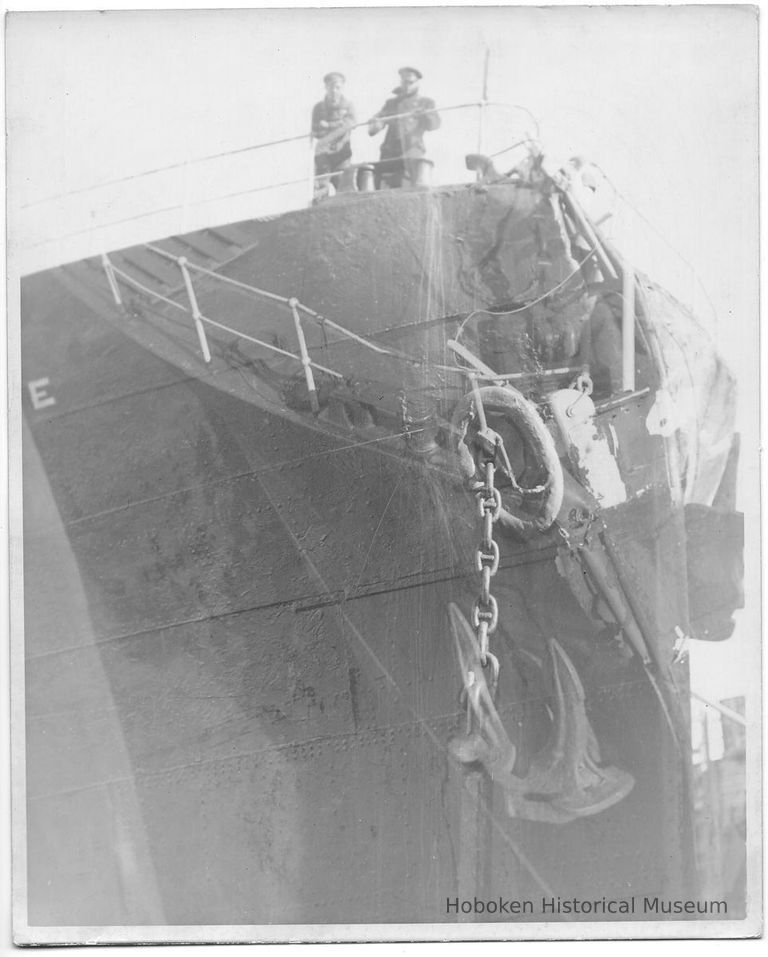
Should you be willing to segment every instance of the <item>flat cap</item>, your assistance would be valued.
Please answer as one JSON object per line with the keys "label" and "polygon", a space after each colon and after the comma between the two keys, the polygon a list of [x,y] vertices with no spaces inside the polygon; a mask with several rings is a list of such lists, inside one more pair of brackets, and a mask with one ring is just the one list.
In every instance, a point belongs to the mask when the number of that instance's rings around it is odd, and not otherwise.
{"label": "flat cap", "polygon": [[327,83],[336,78],[340,79],[342,82],[346,82],[346,77],[341,72],[337,71],[332,71],[323,76],[323,82]]}
{"label": "flat cap", "polygon": [[417,69],[410,66],[406,66],[399,69],[398,72],[401,75],[408,72],[413,73],[419,80],[422,79],[422,73]]}

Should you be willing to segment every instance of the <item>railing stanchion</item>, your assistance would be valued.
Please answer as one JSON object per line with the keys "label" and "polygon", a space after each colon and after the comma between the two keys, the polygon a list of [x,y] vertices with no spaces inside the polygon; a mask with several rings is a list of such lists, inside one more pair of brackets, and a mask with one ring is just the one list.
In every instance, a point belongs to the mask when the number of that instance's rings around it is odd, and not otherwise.
{"label": "railing stanchion", "polygon": [[[485,118],[485,108],[487,104],[485,98],[478,103],[479,116],[478,114],[478,129],[477,152],[480,156],[484,154],[485,142],[484,124]],[[476,173],[477,182],[482,181],[483,175],[479,168]]]}
{"label": "railing stanchion", "polygon": [[308,205],[312,205],[314,200],[315,194],[315,139],[313,135],[310,135],[309,141],[308,164]]}
{"label": "railing stanchion", "polygon": [[[488,97],[488,82],[490,58],[490,49],[486,44],[483,68],[482,98],[479,103],[478,136],[477,154],[484,155],[485,151],[485,133],[484,129],[485,115],[485,109],[487,105]],[[477,181],[480,182],[484,178],[479,168],[476,172]]]}
{"label": "railing stanchion", "polygon": [[197,300],[188,269],[186,256],[178,258],[178,264],[181,270],[186,288],[195,325],[200,345],[204,360],[207,364],[211,362],[211,356],[203,323]]}
{"label": "railing stanchion", "polygon": [[117,305],[122,305],[122,301],[118,285],[110,259],[106,253],[102,253],[101,258],[102,264],[105,271],[110,289]]}
{"label": "railing stanchion", "polygon": [[298,309],[299,302],[294,296],[287,301],[292,311],[297,335],[301,360],[304,369],[307,386],[309,394],[310,403],[313,413],[317,414],[319,411],[319,405],[314,376],[312,370],[311,360],[305,338]]}

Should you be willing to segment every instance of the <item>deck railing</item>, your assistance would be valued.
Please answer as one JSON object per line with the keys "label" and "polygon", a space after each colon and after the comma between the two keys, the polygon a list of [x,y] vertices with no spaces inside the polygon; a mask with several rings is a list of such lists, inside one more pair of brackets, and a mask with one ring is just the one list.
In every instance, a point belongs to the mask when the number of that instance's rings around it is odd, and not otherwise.
{"label": "deck railing", "polygon": [[[315,361],[311,358],[303,326],[304,320],[310,320],[379,355],[412,365],[424,365],[425,360],[379,344],[318,313],[294,297],[285,297],[229,277],[189,261],[185,256],[176,256],[154,244],[146,244],[145,248],[178,266],[188,301],[188,306],[147,286],[113,263],[108,254],[103,253],[100,258],[115,305],[124,306],[118,280],[154,300],[162,302],[191,316],[204,362],[210,365],[212,358],[205,326],[216,328],[259,347],[302,364],[311,408],[315,414],[320,409],[313,369],[340,381],[348,378],[345,374]],[[201,311],[192,277],[192,272],[215,279],[219,282],[248,292],[257,298],[273,302],[290,310],[298,346],[298,354],[220,322],[206,315]],[[443,372],[458,374],[473,382],[478,380],[503,384],[532,377],[532,373],[499,373],[484,364],[469,348],[458,341],[469,320],[475,315],[490,314],[480,308],[468,315],[459,326],[455,338],[445,344],[462,364],[430,363],[431,367]],[[581,261],[571,274],[533,302],[509,313],[492,313],[500,318],[528,308],[554,294],[568,281],[576,276],[582,265]],[[580,371],[576,366],[545,370],[548,375],[574,375]]]}
{"label": "deck railing", "polygon": [[[140,292],[190,314],[204,362],[210,364],[211,355],[206,326],[218,328],[262,348],[300,363],[303,368],[312,409],[318,410],[317,390],[313,369],[337,379],[346,377],[340,372],[315,362],[311,357],[303,326],[303,320],[312,320],[380,355],[415,364],[420,360],[374,342],[317,313],[294,297],[286,297],[228,277],[171,253],[152,242],[146,248],[178,266],[189,306],[149,288],[113,264],[108,255],[102,252],[101,259],[112,296],[119,306],[122,302],[118,279]],[[290,311],[298,352],[292,352],[219,322],[201,312],[191,273],[203,275],[246,291],[258,298],[274,302]],[[564,208],[589,250],[585,259],[577,264],[573,274],[535,300],[539,302],[553,294],[579,271],[588,258],[595,257],[605,275],[615,280],[622,276],[623,322],[622,386],[625,393],[634,391],[634,292],[632,271],[623,263],[617,264],[604,248],[598,231],[568,187],[567,176],[554,175],[561,189]],[[518,158],[518,164],[532,153],[538,155],[538,123],[525,107],[483,100],[434,108],[441,115],[466,115],[470,110],[479,147],[492,136],[486,113],[495,109],[524,115],[525,123],[522,127],[506,124],[493,146],[498,147],[487,154],[492,158],[510,154],[523,147],[529,148]],[[317,177],[314,170],[315,141],[310,134],[255,145],[236,151],[204,157],[201,161],[242,152],[261,151],[298,142],[310,144],[312,165],[308,179],[261,185],[253,189],[269,189],[304,182],[313,195],[317,181],[339,175],[337,171]],[[449,345],[460,365],[439,365],[440,370],[499,381],[510,378],[480,366],[459,341],[467,318]],[[386,117],[394,121],[420,115],[421,110]],[[348,128],[348,133],[368,126],[370,119]],[[374,164],[361,162],[349,164],[351,170]],[[161,172],[174,167],[169,166],[151,172]],[[472,134],[465,131],[464,144]],[[348,188],[356,189],[353,180]]]}
{"label": "deck railing", "polygon": [[[42,198],[21,206],[19,257],[23,272],[32,272],[58,264],[100,254],[103,249],[134,246],[159,236],[184,233],[210,226],[213,219],[221,223],[280,213],[305,206],[314,197],[314,163],[315,143],[309,131],[169,163]],[[427,158],[434,163],[434,185],[470,182],[476,177],[464,165],[466,151],[484,153],[493,158],[505,157],[498,165],[510,170],[526,158],[526,149],[540,142],[540,129],[536,118],[524,105],[480,99],[465,103],[437,104],[435,109],[443,120],[441,128],[426,134]],[[712,314],[715,309],[692,265],[666,240],[598,166],[592,165],[606,189],[600,195],[612,194],[610,213],[626,244],[630,239],[634,260],[658,274],[659,264],[647,262],[648,250],[663,242],[671,254],[661,261],[666,271],[661,280],[698,315],[697,298]],[[364,135],[367,119],[351,128],[353,153],[351,171],[378,163],[379,141]],[[628,355],[624,383],[632,386]],[[230,189],[216,192],[214,184],[225,182]],[[51,224],[67,224],[63,232],[58,226],[51,235]],[[346,182],[343,187],[354,190],[358,184]],[[137,189],[114,188],[135,183]]]}
{"label": "deck railing", "polygon": [[[463,145],[472,144],[472,150],[484,153],[488,136],[487,114],[491,110],[504,111],[505,144],[500,148],[496,148],[489,154],[494,158],[529,144],[538,144],[540,134],[538,121],[526,108],[519,105],[486,100],[437,107],[430,111],[419,110],[390,115],[380,118],[385,124],[422,116],[426,112],[438,114],[441,118],[448,114],[465,114],[472,119],[464,125],[465,135],[460,138]],[[314,171],[314,155],[319,142],[309,133],[310,161],[310,173],[308,187],[308,196],[313,197],[315,184],[339,176],[338,171],[316,175]],[[427,153],[432,149],[435,160],[425,156],[430,163],[438,162],[441,154],[445,155],[444,144],[440,144],[440,129],[429,132],[429,137],[437,137],[438,148],[435,152],[432,138],[427,143]],[[377,166],[380,159],[369,157],[348,164],[346,168],[353,171]],[[339,129],[339,135],[368,128],[373,118]],[[523,114],[526,122],[509,124],[509,114]],[[388,162],[413,158],[412,154],[406,153],[400,156],[388,157]],[[461,152],[461,163],[467,151],[464,147]],[[354,189],[354,179],[347,188]],[[449,181],[456,182],[455,172]]]}
{"label": "deck railing", "polygon": [[[316,143],[310,131],[159,166],[143,172],[107,179],[87,187],[45,197],[23,206],[25,217],[41,226],[49,220],[51,203],[57,208],[56,220],[68,223],[68,230],[27,244],[25,250],[65,245],[75,251],[71,258],[86,257],[109,245],[97,244],[99,236],[110,230],[130,240],[120,244],[128,247],[164,234],[187,232],[210,225],[211,214],[221,222],[282,213],[305,206],[313,200],[315,184],[314,158]],[[473,181],[476,176],[465,168],[465,153],[477,150],[480,137],[484,151],[495,156],[508,155],[513,166],[515,149],[524,160],[526,147],[539,141],[539,123],[524,106],[491,101],[478,101],[435,107],[443,126],[425,135],[427,157],[435,167],[434,184],[445,185]],[[379,141],[362,134],[370,119],[351,127],[353,153],[351,170],[379,163]],[[230,189],[215,191],[214,183],[226,183]],[[397,115],[401,120],[415,114],[406,113]],[[178,229],[180,216],[185,225]],[[215,215],[209,211],[217,204]],[[217,167],[213,176],[211,163]]]}

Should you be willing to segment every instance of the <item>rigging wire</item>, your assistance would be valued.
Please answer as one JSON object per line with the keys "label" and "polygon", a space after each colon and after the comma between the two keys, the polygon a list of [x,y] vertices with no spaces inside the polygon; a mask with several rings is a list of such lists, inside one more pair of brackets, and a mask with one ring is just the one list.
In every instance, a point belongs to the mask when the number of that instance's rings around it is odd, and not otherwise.
{"label": "rigging wire", "polygon": [[[267,184],[216,196],[175,205],[153,209],[147,212],[117,220],[96,224],[54,237],[50,237],[28,245],[26,248],[35,248],[81,235],[92,233],[97,230],[102,230],[162,214],[195,208],[206,204],[235,198],[265,191],[308,184],[310,176],[304,176],[293,180]],[[314,181],[329,180],[343,172],[343,170],[324,174],[318,174],[311,177]],[[359,164],[354,164],[347,169],[353,169],[377,164],[364,162]],[[408,155],[390,158],[390,162],[405,159]]]}
{"label": "rigging wire", "polygon": [[646,217],[615,184],[605,171],[597,164],[591,161],[589,162],[599,171],[613,191],[615,196],[623,201],[628,208],[655,233],[689,270],[696,283],[703,294],[711,310],[716,324],[717,320],[717,310],[708,292],[695,268],[685,256],[673,245],[651,220]]}
{"label": "rigging wire", "polygon": [[[304,133],[210,154],[190,160],[179,161],[140,172],[110,179],[98,183],[42,198],[22,205],[19,209],[26,209],[67,197],[173,170],[195,165],[217,159],[252,152],[305,140],[309,142],[313,137],[312,133]],[[539,137],[539,125],[534,115],[523,105],[484,101],[480,104],[476,102],[451,105],[437,108],[436,112],[444,113],[461,109],[483,106],[519,110],[527,114],[536,128],[536,136]],[[387,120],[403,119],[415,115],[414,111],[387,116]],[[350,131],[366,126],[371,122],[371,118],[349,127]]]}
{"label": "rigging wire", "polygon": [[27,248],[34,248],[67,239],[124,224],[166,213],[184,210],[227,199],[234,198],[268,190],[307,183],[307,177],[284,182],[255,187],[201,200],[159,208],[143,213],[106,223],[95,224],[88,227],[30,244]]}

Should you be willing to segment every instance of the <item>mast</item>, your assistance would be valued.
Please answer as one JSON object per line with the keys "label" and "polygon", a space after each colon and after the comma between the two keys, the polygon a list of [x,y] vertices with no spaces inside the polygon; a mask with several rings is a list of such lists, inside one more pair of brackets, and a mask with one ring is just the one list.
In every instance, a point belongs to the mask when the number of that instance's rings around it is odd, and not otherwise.
{"label": "mast", "polygon": [[[486,43],[483,65],[482,92],[479,107],[478,138],[477,145],[477,152],[482,155],[484,152],[484,127],[485,109],[488,99],[488,75],[489,71],[490,49]],[[478,171],[476,175],[480,179],[482,174]]]}

